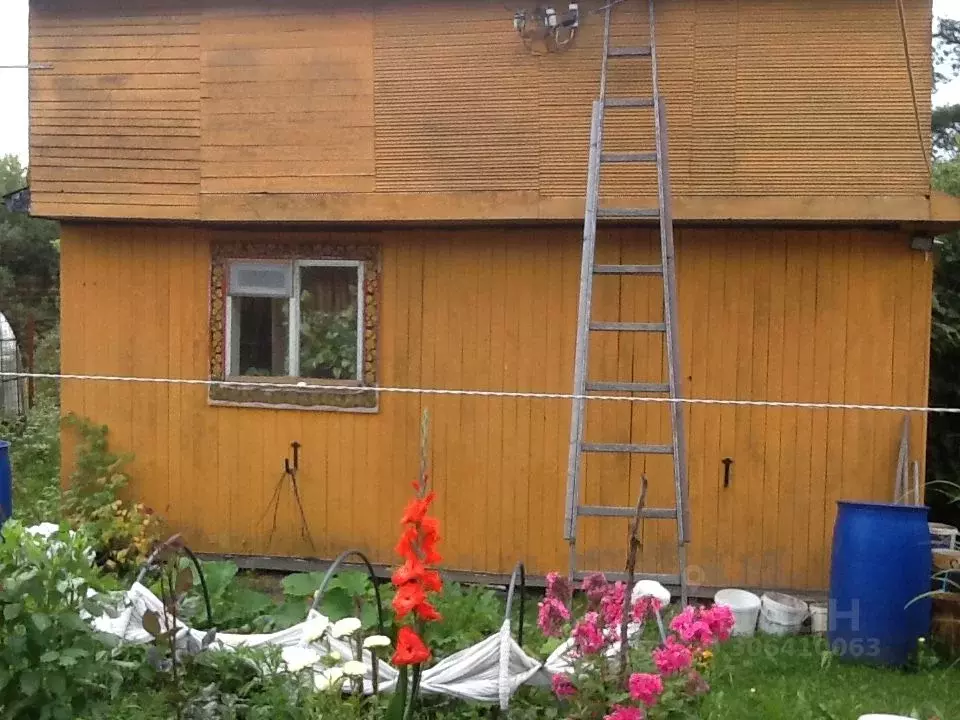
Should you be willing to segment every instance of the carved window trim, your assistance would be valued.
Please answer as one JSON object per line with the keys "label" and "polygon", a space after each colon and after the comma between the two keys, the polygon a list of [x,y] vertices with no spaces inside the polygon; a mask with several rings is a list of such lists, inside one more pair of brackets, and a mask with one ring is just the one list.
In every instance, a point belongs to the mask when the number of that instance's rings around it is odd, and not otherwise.
{"label": "carved window trim", "polygon": [[[210,357],[210,379],[225,383],[209,385],[208,400],[210,404],[285,409],[378,412],[377,374],[379,302],[381,275],[379,246],[370,245],[344,245],[324,243],[246,243],[218,242],[213,244],[211,256]],[[343,383],[343,388],[329,386],[341,384],[333,380],[308,380],[292,382],[277,378],[263,377],[263,387],[257,387],[257,378],[243,378],[243,385],[231,385],[226,375],[227,301],[228,262],[236,260],[252,260],[349,261],[362,263],[363,313],[362,373],[359,382]]]}

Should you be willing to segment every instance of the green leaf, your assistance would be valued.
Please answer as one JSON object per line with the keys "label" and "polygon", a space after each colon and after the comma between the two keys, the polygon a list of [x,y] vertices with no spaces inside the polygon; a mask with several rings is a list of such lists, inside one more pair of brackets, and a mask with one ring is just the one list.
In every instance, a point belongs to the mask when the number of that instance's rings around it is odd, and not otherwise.
{"label": "green leaf", "polygon": [[10,603],[12,604],[5,605],[3,609],[3,615],[5,620],[10,621],[18,617],[22,609],[22,605],[18,603]]}
{"label": "green leaf", "polygon": [[47,615],[40,613],[36,613],[31,616],[32,622],[41,633],[46,631],[51,626],[51,621]]}
{"label": "green leaf", "polygon": [[212,561],[202,563],[202,568],[207,585],[208,591],[212,598],[221,597],[231,584],[238,572],[238,567],[235,562],[225,561]]}
{"label": "green leaf", "polygon": [[354,611],[353,599],[347,592],[340,588],[332,588],[324,594],[321,604],[322,612],[334,621],[353,615]]}
{"label": "green leaf", "polygon": [[34,696],[40,687],[41,680],[41,676],[39,672],[34,670],[29,670],[20,675],[20,688],[23,694],[27,696]]}
{"label": "green leaf", "polygon": [[378,618],[375,603],[371,602],[363,605],[361,609],[360,616],[364,628],[373,628],[377,627],[377,622]]}
{"label": "green leaf", "polygon": [[60,657],[60,653],[57,651],[49,651],[41,655],[40,660],[43,663],[49,663],[54,662]]}
{"label": "green leaf", "polygon": [[54,696],[62,696],[66,691],[66,678],[64,674],[59,672],[51,672],[46,674],[45,679],[47,687]]}
{"label": "green leaf", "polygon": [[370,587],[369,579],[366,573],[359,571],[348,571],[340,573],[329,582],[328,588],[340,588],[347,592],[350,596],[362,596],[367,592]]}
{"label": "green leaf", "polygon": [[296,597],[308,597],[313,595],[321,583],[325,573],[317,572],[312,572],[308,573],[298,573],[287,576],[282,580],[283,591],[285,595]]}

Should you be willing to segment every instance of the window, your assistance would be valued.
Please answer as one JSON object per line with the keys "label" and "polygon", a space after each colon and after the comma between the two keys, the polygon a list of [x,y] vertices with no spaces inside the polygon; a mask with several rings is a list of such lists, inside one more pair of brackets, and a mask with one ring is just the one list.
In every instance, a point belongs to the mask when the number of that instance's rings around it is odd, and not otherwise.
{"label": "window", "polygon": [[[376,299],[379,270],[375,248],[315,247],[280,246],[259,248],[262,256],[250,257],[258,248],[223,246],[215,251],[212,278],[212,374],[215,379],[233,380],[244,385],[211,386],[211,402],[365,409],[376,409],[376,396],[370,388],[375,385]],[[263,388],[250,385],[262,380]],[[278,257],[296,252],[294,257]]]}
{"label": "window", "polygon": [[227,304],[229,342],[227,358],[227,377],[259,376],[361,382],[363,319],[362,295],[358,292],[363,283],[363,264],[357,261],[299,260],[282,263],[272,262],[230,261]]}

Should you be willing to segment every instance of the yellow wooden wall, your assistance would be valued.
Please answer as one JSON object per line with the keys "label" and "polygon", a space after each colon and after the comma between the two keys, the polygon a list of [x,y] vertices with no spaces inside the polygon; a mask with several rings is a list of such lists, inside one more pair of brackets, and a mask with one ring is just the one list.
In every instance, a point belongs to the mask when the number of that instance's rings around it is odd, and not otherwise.
{"label": "yellow wooden wall", "polygon": [[[329,558],[345,547],[360,547],[389,564],[400,511],[417,468],[420,410],[432,412],[431,469],[443,525],[447,568],[506,573],[521,557],[536,574],[567,566],[561,530],[570,404],[566,401],[383,394],[378,414],[208,407],[204,387],[67,380],[63,386],[63,408],[108,424],[115,447],[136,452],[133,493],[155,508],[199,550],[264,555],[314,555]],[[570,392],[579,263],[579,231],[575,226],[380,230],[336,234],[321,230],[214,231],[181,227],[65,224],[62,236],[63,372],[192,378],[207,378],[210,243],[213,239],[372,242],[382,246],[380,376],[383,386]],[[680,328],[685,392],[691,397],[859,403],[925,403],[926,396],[932,259],[909,248],[908,236],[890,230],[728,228],[678,230]],[[890,499],[901,419],[897,414],[695,405],[688,414],[694,581],[699,584],[824,588],[835,503],[838,498]],[[670,504],[670,461],[592,457],[588,465],[588,502],[632,503],[641,471],[653,481],[650,505]],[[591,372],[595,378],[654,381],[662,370],[662,349],[649,338],[608,339],[593,346]],[[606,403],[590,410],[588,438],[655,442],[668,433],[662,408]],[[599,278],[594,305],[597,319],[647,320],[659,313],[660,290],[649,278]],[[278,530],[271,544],[269,502],[293,440],[302,442],[302,490],[316,549],[303,542],[289,490],[281,495]],[[615,569],[622,563],[626,523],[594,520],[584,524],[582,549],[594,563]],[[598,253],[602,261],[643,263],[655,254],[649,229],[603,229]],[[642,569],[670,571],[672,533],[650,521]],[[916,416],[912,446],[921,462],[925,430]],[[732,487],[722,490],[722,458],[734,458]]]}
{"label": "yellow wooden wall", "polygon": [[[35,212],[53,216],[252,220],[572,219],[581,216],[591,102],[598,92],[601,35],[600,0],[586,0],[582,31],[575,47],[562,54],[534,56],[524,51],[512,27],[512,14],[499,0],[407,2],[364,0],[358,3],[227,0],[147,0],[131,4],[112,0],[37,0],[31,4],[31,61],[53,66],[31,72],[32,181]],[[895,4],[868,0],[658,0],[662,87],[668,106],[673,189],[679,218],[850,219],[918,219],[919,211],[898,201],[923,203],[930,186],[917,131]],[[931,0],[905,0],[924,144],[929,145]],[[611,110],[607,149],[642,150],[652,148],[651,113]],[[656,193],[653,168],[617,167],[606,174],[605,193],[652,205]],[[649,60],[617,60],[612,64],[610,93],[624,96],[649,95]],[[615,44],[636,45],[646,42],[646,1],[631,0],[617,8]]]}

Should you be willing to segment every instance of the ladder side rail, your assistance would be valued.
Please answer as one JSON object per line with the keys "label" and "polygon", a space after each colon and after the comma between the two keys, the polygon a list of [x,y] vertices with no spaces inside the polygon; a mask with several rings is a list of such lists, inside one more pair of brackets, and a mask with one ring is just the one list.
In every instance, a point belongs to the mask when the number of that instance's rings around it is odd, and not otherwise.
{"label": "ladder side rail", "polygon": [[[658,62],[655,23],[655,0],[649,0],[649,15],[656,144],[657,153],[658,197],[660,212],[661,257],[664,270],[664,319],[666,327],[666,345],[669,383],[671,388],[671,398],[677,400],[682,397],[679,367],[680,358],[675,323],[677,319],[677,303],[676,269],[670,185],[666,111],[659,89]],[[678,541],[681,546],[690,541],[690,524],[687,479],[687,458],[683,408],[679,402],[671,402],[670,407],[673,445],[675,449],[674,476],[677,501],[681,504],[678,528]]]}
{"label": "ladder side rail", "polygon": [[580,496],[580,478],[582,466],[581,446],[583,441],[587,366],[589,361],[589,330],[591,314],[594,257],[595,257],[597,216],[596,211],[599,196],[600,154],[603,131],[603,99],[593,102],[587,184],[587,194],[583,237],[573,391],[574,398],[571,403],[571,423],[566,493],[564,538],[572,545],[576,539],[577,508]]}

